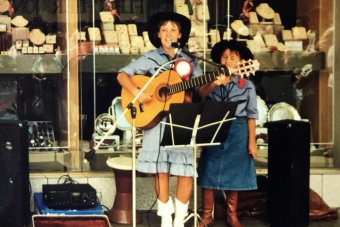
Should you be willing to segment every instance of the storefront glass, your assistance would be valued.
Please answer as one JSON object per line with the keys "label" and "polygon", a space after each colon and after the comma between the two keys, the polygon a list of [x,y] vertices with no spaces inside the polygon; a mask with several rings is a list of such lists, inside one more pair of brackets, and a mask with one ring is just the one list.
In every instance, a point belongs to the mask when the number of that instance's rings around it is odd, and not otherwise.
{"label": "storefront glass", "polygon": [[[2,39],[0,61],[0,120],[28,120],[29,149],[31,172],[62,172],[107,171],[106,158],[131,152],[132,137],[129,125],[125,122],[117,125],[117,129],[110,135],[106,133],[126,108],[120,105],[121,89],[116,79],[118,70],[137,58],[144,52],[153,48],[147,40],[147,21],[154,13],[164,11],[174,11],[188,16],[192,24],[191,34],[186,49],[199,59],[202,68],[206,74],[217,69],[209,63],[211,46],[223,39],[234,39],[243,40],[260,63],[260,69],[251,78],[257,87],[259,115],[257,126],[259,155],[258,160],[258,168],[266,167],[268,150],[267,132],[265,125],[268,121],[284,119],[304,120],[311,122],[311,167],[334,167],[334,158],[339,156],[334,149],[336,118],[334,104],[337,98],[334,83],[334,56],[335,10],[337,6],[334,0],[319,1],[295,0],[284,3],[272,0],[246,0],[242,1],[230,0],[189,0],[159,1],[137,0],[126,1],[116,0],[99,0],[69,1],[65,0],[45,1],[12,1],[0,2],[0,35]],[[142,135],[138,129],[136,143],[139,152]]]}

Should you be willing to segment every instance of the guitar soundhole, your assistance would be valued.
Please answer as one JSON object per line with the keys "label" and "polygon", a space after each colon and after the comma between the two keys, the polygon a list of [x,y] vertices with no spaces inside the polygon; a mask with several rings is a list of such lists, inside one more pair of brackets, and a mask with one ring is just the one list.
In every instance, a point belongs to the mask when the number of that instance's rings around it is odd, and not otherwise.
{"label": "guitar soundhole", "polygon": [[161,97],[163,99],[167,98],[171,95],[169,95],[169,89],[167,87],[163,87],[161,88],[160,88],[158,93],[159,97]]}

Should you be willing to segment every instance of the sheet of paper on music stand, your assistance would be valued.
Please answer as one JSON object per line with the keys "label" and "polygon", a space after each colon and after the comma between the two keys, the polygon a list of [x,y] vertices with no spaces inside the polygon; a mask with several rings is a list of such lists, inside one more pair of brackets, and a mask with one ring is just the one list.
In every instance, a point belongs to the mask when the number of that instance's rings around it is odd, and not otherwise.
{"label": "sheet of paper on music stand", "polygon": [[[196,134],[195,141],[196,144],[206,144],[223,142],[227,134],[230,122],[228,119],[233,119],[236,109],[238,103],[226,102],[206,102],[204,103],[171,104],[161,144],[163,146],[185,146],[191,144],[194,134]],[[194,125],[198,114],[199,116],[199,122],[197,132],[194,132]]]}

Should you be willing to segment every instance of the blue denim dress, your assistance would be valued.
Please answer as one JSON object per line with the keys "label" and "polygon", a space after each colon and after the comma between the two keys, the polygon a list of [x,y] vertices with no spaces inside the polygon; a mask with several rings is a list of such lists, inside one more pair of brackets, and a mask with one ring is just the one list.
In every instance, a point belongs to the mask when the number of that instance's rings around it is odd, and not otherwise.
{"label": "blue denim dress", "polygon": [[247,122],[246,118],[238,118],[232,121],[227,138],[222,145],[214,146],[207,146],[203,148],[198,166],[198,174],[197,183],[200,187],[205,188],[225,190],[250,190],[257,189],[256,174],[254,162],[253,158],[248,153],[248,143]]}
{"label": "blue denim dress", "polygon": [[247,119],[252,118],[256,119],[258,114],[257,108],[255,87],[251,81],[247,80],[244,87],[238,87],[239,77],[234,77],[232,81],[225,86],[218,86],[209,96],[209,98],[214,101],[223,102],[231,101],[236,102],[242,102],[238,106],[235,113],[236,119],[231,122],[227,137],[221,145],[203,147],[199,162],[197,171],[198,173],[197,183],[200,187],[205,188],[225,190],[252,190],[257,189],[256,172],[254,159],[248,154],[248,134]]}

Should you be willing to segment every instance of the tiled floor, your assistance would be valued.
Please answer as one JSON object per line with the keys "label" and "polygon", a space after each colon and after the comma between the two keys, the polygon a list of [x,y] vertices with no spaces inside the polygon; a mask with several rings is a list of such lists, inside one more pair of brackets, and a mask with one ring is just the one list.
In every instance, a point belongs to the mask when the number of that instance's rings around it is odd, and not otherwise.
{"label": "tiled floor", "polygon": [[[155,212],[150,212],[152,213],[143,212],[145,213],[141,213],[143,219],[142,223],[138,224],[137,227],[159,227],[160,225],[160,217],[157,216]],[[264,218],[244,217],[240,217],[240,221],[243,227],[266,227],[270,226]],[[309,227],[340,227],[340,219],[338,218],[337,220],[329,221],[324,220],[322,221],[317,221],[313,220],[309,222]],[[222,220],[215,220],[213,226],[216,227],[227,227],[226,223]],[[193,224],[193,217],[186,222],[185,227],[191,227]],[[113,222],[112,226],[115,227],[125,227],[128,225],[124,225],[114,224]],[[293,226],[296,227],[300,227],[298,226]],[[286,227],[290,227],[292,226],[288,226]]]}

